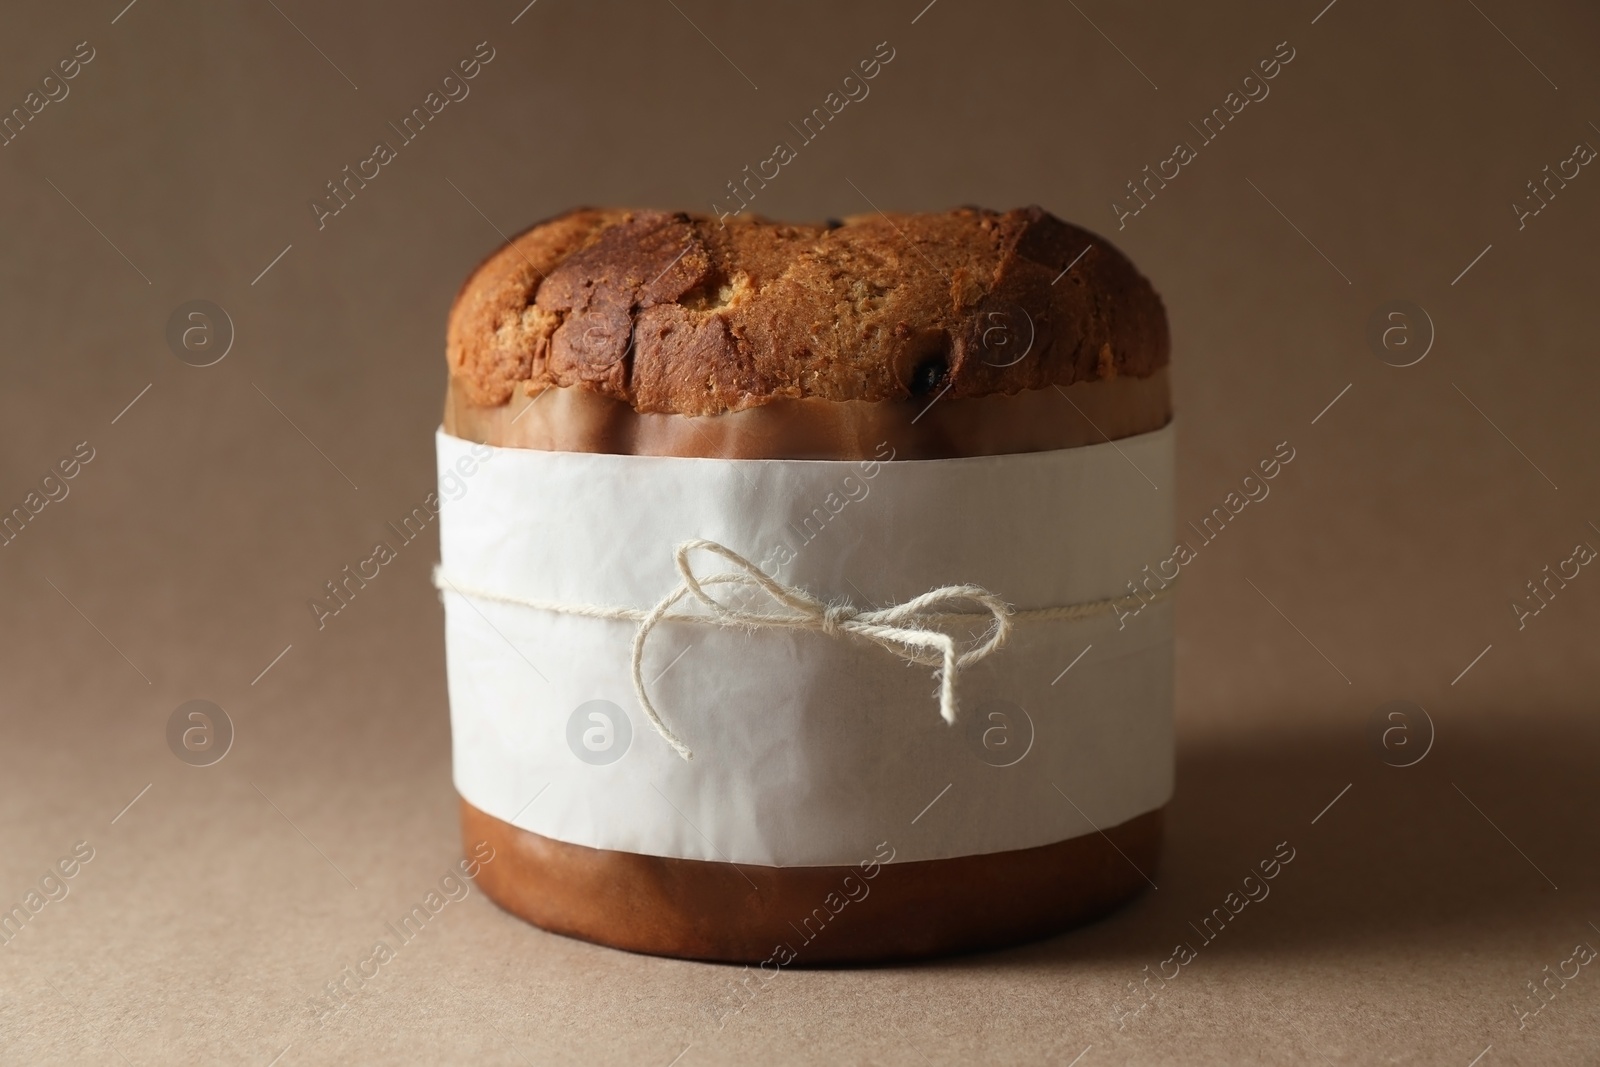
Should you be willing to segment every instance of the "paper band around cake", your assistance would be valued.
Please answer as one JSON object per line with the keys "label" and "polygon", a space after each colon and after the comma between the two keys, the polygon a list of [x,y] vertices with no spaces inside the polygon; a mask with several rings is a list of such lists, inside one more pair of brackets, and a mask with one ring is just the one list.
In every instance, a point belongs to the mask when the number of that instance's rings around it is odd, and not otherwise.
{"label": "paper band around cake", "polygon": [[[439,433],[442,575],[502,599],[445,592],[456,789],[478,809],[547,837],[597,848],[661,856],[778,866],[848,865],[894,835],[901,859],[937,859],[1033,847],[1078,836],[1161,807],[1172,793],[1171,606],[1140,572],[1171,549],[1172,427],[1107,444],[1027,454],[920,461],[722,460],[564,453],[476,445]],[[906,665],[868,643],[800,629],[726,629],[688,621],[662,621],[641,664],[653,699],[698,757],[688,764],[645,722],[629,673],[637,621],[566,614],[501,600],[652,608],[679,582],[673,548],[696,537],[713,540],[756,562],[765,575],[828,602],[881,610],[947,584],[981,586],[1017,609],[1020,621],[1002,649],[961,671],[957,723],[945,723],[930,668]],[[584,714],[613,718],[607,763],[583,746]],[[1042,610],[1132,596],[1127,607],[1076,618],[1031,618]]]}

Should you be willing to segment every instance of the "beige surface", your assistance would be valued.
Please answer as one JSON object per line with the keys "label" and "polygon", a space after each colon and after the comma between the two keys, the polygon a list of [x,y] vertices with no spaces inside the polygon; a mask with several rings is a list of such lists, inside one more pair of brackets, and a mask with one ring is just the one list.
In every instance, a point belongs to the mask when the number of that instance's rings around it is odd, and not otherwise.
{"label": "beige surface", "polygon": [[[1587,569],[1519,633],[1508,601],[1600,524],[1593,316],[1600,178],[1588,167],[1519,233],[1511,199],[1582,137],[1599,146],[1594,12],[1574,3],[1333,4],[1245,4],[1222,16],[1094,2],[1052,9],[947,1],[873,6],[637,5],[637,17],[550,0],[441,10],[138,3],[6,10],[0,83],[7,108],[85,37],[97,57],[1,156],[0,500],[7,509],[80,440],[96,457],[0,556],[0,902],[16,901],[80,839],[95,857],[0,955],[0,1062],[328,1062],[751,1063],[1434,1063],[1587,1063],[1600,1054],[1600,971],[1587,966],[1520,1033],[1511,1007],[1580,940],[1600,945],[1596,695],[1600,578]],[[1189,569],[1179,609],[1179,777],[1161,886],[1103,923],[1034,947],[929,966],[785,974],[718,1028],[736,970],[622,955],[531,931],[474,895],[450,906],[338,1015],[317,1025],[306,1004],[433,886],[458,854],[430,532],[319,633],[304,602],[430,491],[431,435],[441,406],[443,314],[461,276],[505,231],[579,201],[703,206],[887,37],[898,56],[756,205],[779,217],[1038,201],[1064,217],[1114,231],[1108,201],[1286,37],[1297,57],[1117,238],[1169,302],[1182,444],[1179,514],[1197,519],[1285,438],[1298,458]],[[472,87],[319,233],[304,203],[485,37],[498,51]],[[1251,906],[1135,1019],[1129,990],[1281,840],[1298,850],[1264,902]],[[239,330],[228,358],[205,370],[178,363],[162,338],[171,309],[197,296],[225,305]],[[167,716],[195,696],[227,707],[239,737],[221,764],[194,770],[166,749]],[[1369,313],[1394,297],[1423,304],[1439,341],[1414,368],[1381,365],[1363,339]],[[1363,734],[1376,706],[1403,697],[1430,710],[1438,741],[1417,767],[1384,767]]]}

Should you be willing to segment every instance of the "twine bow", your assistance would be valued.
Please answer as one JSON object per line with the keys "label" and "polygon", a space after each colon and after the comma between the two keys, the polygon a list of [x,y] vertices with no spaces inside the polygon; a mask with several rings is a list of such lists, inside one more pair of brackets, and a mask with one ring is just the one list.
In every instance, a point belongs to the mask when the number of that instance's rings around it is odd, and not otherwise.
{"label": "twine bow", "polygon": [[[652,630],[663,620],[691,620],[723,627],[768,628],[817,631],[832,637],[848,635],[871,641],[912,663],[938,667],[940,713],[945,722],[954,724],[957,713],[956,681],[961,669],[980,661],[1006,644],[1012,628],[1011,607],[999,597],[976,585],[947,585],[886,609],[861,610],[848,603],[827,602],[770,577],[747,558],[717,542],[698,538],[678,544],[674,558],[682,582],[641,618],[632,646],[632,678],[638,702],[656,731],[686,760],[694,758],[691,750],[666,725],[647,693],[642,672],[644,647]],[[940,622],[986,618],[992,623],[981,641],[961,652],[954,637],[939,628]],[[765,592],[775,608],[751,610],[721,602],[706,590],[708,586],[729,586],[736,590]],[[695,572],[689,555],[699,549],[726,559],[736,570],[700,578]],[[671,609],[691,596],[704,613],[674,613]]]}
{"label": "twine bow", "polygon": [[[960,670],[982,660],[1006,644],[1016,621],[1081,620],[1116,612],[1123,620],[1149,605],[1172,597],[1176,583],[1164,580],[1157,590],[1138,591],[1129,581],[1129,595],[1019,611],[978,585],[946,585],[889,608],[862,610],[848,603],[827,602],[770,577],[748,559],[714,540],[696,539],[680,543],[674,552],[681,583],[651,609],[612,607],[528,598],[478,588],[458,586],[439,565],[434,572],[435,585],[467,598],[501,602],[560,614],[639,623],[632,645],[631,670],[636,697],[653,728],[686,761],[694,754],[665,723],[647,693],[642,672],[644,648],[651,631],[662,621],[679,621],[749,629],[768,628],[817,631],[831,637],[851,636],[874,642],[910,663],[938,667],[940,713],[945,722],[953,724],[957,714],[956,683]],[[726,585],[743,592],[764,591],[772,606],[756,611],[718,601],[706,588]],[[982,621],[991,623],[985,635],[965,651],[959,651],[956,639],[940,628],[942,623]],[[737,569],[701,578],[694,571],[689,554],[698,550],[719,555]],[[686,598],[693,598],[700,611],[672,610]]]}

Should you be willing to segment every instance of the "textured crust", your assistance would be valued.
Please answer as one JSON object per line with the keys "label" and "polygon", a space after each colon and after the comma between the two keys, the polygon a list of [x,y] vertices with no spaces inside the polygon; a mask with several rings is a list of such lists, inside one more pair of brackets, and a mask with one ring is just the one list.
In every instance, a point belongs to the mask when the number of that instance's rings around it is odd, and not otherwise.
{"label": "textured crust", "polygon": [[711,216],[611,209],[579,209],[530,227],[482,263],[463,285],[450,314],[447,353],[453,383],[470,405],[502,406],[520,385],[531,394],[551,386],[578,386],[629,404],[637,412],[702,415],[747,409],[780,397],[885,401],[941,394],[956,398],[978,397],[1122,376],[1147,377],[1169,360],[1168,327],[1159,297],[1128,260],[1105,240],[1032,207],[1002,213],[967,207],[942,214],[858,216],[828,225],[783,224],[755,217],[719,222]]}

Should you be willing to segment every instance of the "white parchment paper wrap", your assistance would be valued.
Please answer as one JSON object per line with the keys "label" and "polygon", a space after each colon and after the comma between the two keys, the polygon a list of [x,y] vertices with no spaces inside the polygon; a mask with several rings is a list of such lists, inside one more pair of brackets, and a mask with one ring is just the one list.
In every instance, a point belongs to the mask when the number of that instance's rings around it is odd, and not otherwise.
{"label": "white parchment paper wrap", "polygon": [[[940,719],[933,673],[864,641],[807,632],[725,630],[696,623],[663,623],[650,635],[643,671],[653,703],[697,755],[685,762],[652,729],[637,705],[629,675],[633,622],[576,617],[460,595],[443,593],[456,789],[478,809],[541,835],[585,846],[661,856],[779,866],[852,865],[889,839],[899,860],[932,859],[1035,847],[1103,829],[1164,805],[1172,790],[1172,600],[1157,601],[1131,617],[1019,623],[1008,646],[960,674],[961,718],[953,728]],[[927,461],[857,462],[645,457],[495,448],[439,434],[442,575],[460,585],[531,599],[648,609],[678,584],[672,549],[693,537],[722,542],[782,581],[827,599],[884,607],[946,584],[977,583],[1024,610],[1124,596],[1147,563],[1169,555],[1173,538],[1173,426],[1159,431],[1106,444],[1049,452]],[[584,704],[577,727],[601,753],[569,739],[569,722]],[[606,728],[592,711],[628,719]],[[727,569],[708,556],[701,574]]]}

